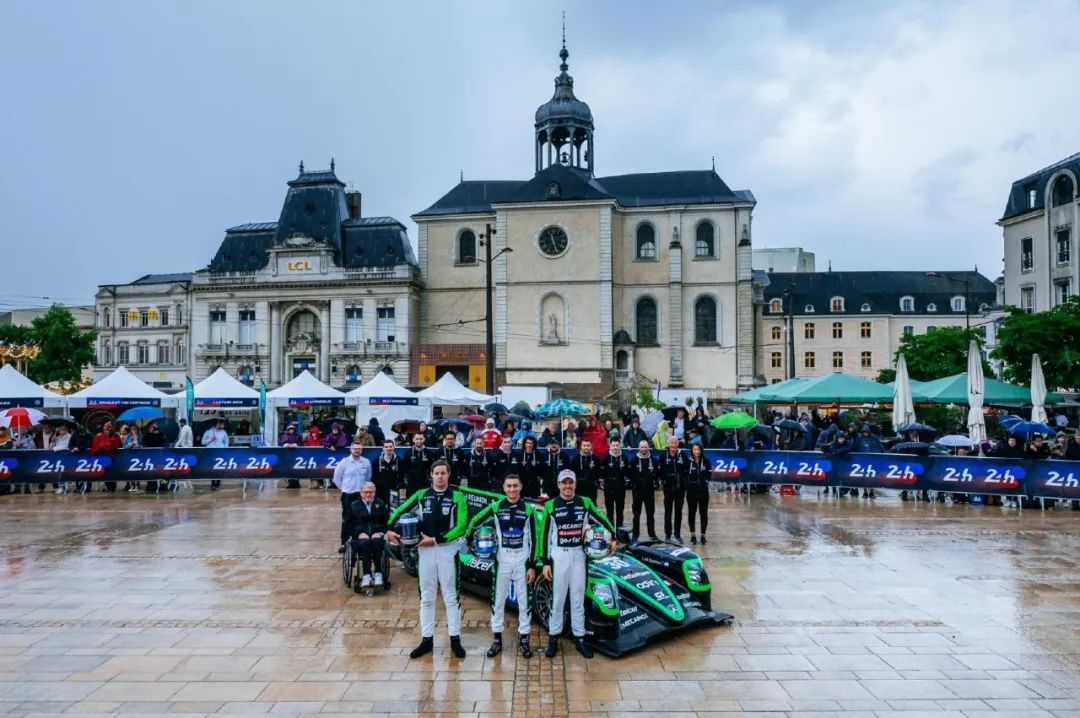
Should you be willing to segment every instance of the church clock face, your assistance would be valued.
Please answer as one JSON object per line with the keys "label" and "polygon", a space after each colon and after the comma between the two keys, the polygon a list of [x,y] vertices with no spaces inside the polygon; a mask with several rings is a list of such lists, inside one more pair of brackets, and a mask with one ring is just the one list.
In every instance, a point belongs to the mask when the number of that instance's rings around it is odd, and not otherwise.
{"label": "church clock face", "polygon": [[562,254],[566,251],[568,244],[568,239],[564,230],[559,227],[552,226],[545,229],[541,232],[538,238],[538,245],[542,253],[549,257],[556,257]]}

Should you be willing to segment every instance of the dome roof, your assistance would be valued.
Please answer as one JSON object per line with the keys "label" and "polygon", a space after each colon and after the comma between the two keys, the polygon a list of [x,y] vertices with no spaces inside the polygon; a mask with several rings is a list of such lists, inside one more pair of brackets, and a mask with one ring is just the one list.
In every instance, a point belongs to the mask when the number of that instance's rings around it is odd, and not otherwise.
{"label": "dome roof", "polygon": [[564,44],[559,54],[562,61],[560,65],[560,73],[555,79],[555,90],[552,99],[538,108],[535,115],[535,123],[538,129],[542,125],[553,122],[578,124],[592,129],[593,120],[590,108],[586,103],[576,98],[573,91],[573,78],[568,73],[567,59],[569,54]]}

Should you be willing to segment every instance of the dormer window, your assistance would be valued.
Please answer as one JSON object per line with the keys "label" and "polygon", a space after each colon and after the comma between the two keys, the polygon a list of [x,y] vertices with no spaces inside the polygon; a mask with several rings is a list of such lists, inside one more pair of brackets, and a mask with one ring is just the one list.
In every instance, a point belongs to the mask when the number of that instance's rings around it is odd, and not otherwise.
{"label": "dormer window", "polygon": [[937,311],[937,307],[935,303],[929,303],[927,306],[927,311],[930,312],[935,312]]}
{"label": "dormer window", "polygon": [[844,312],[844,299],[841,297],[833,297],[830,301],[830,308],[831,312]]}
{"label": "dormer window", "polygon": [[952,298],[951,303],[953,312],[961,312],[965,311],[965,298],[961,296],[957,296]]}
{"label": "dormer window", "polygon": [[782,304],[782,300],[777,298],[770,301],[770,312],[777,314],[782,313],[783,309]]}
{"label": "dormer window", "polygon": [[813,305],[811,304],[807,304],[804,309],[805,314],[806,313],[814,313],[815,310]]}
{"label": "dormer window", "polygon": [[902,312],[914,312],[914,298],[910,296],[905,296],[900,299],[900,308]]}
{"label": "dormer window", "polygon": [[860,308],[860,312],[867,313],[871,312],[871,305],[868,303],[863,303]]}
{"label": "dormer window", "polygon": [[558,182],[550,182],[547,186],[547,199],[558,199],[561,195],[561,188]]}

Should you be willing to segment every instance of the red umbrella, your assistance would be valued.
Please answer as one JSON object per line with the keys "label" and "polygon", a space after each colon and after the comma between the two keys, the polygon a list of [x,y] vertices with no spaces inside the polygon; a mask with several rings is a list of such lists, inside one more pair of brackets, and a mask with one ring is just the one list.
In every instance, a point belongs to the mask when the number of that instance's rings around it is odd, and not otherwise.
{"label": "red umbrella", "polygon": [[459,416],[458,419],[469,422],[476,427],[480,428],[485,427],[488,417],[480,415],[475,414],[471,415],[467,415]]}
{"label": "red umbrella", "polygon": [[15,407],[0,411],[0,425],[11,428],[24,429],[36,424],[46,418],[46,414],[35,409],[20,407]]}

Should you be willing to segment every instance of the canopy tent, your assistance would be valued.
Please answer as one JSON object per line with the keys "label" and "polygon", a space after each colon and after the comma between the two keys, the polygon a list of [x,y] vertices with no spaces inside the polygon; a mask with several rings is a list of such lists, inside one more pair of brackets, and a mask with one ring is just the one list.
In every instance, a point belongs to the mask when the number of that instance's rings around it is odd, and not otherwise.
{"label": "canopy tent", "polygon": [[392,425],[400,420],[431,421],[432,402],[399,385],[389,375],[378,371],[371,380],[345,394],[345,400],[347,404],[356,406],[356,423],[360,425],[369,423],[372,418],[377,419],[385,434],[392,435]]}
{"label": "canopy tent", "polygon": [[166,394],[150,386],[134,375],[121,365],[104,378],[87,388],[68,396],[67,403],[69,408],[85,408],[114,409],[118,407],[129,408],[135,406],[155,406],[165,408],[179,408],[183,400],[183,395],[172,395]]}
{"label": "canopy tent", "polygon": [[48,390],[24,376],[12,364],[7,364],[0,368],[0,409],[16,407],[44,408],[66,407],[66,400],[64,396]]}
{"label": "canopy tent", "polygon": [[219,368],[210,375],[193,386],[194,405],[197,410],[201,409],[205,410],[239,408],[258,408],[259,396],[259,391],[242,383],[232,376],[223,368]]}
{"label": "canopy tent", "polygon": [[786,382],[784,387],[780,383],[763,389],[758,403],[841,404],[881,403],[888,404],[893,401],[893,390],[888,386],[857,376],[840,372],[807,378],[799,383]]}
{"label": "canopy tent", "polygon": [[[955,375],[913,385],[913,396],[916,403],[968,404],[968,373],[964,372]],[[983,404],[991,406],[1027,406],[1031,404],[1031,396],[1028,388],[992,379],[984,378]],[[1057,394],[1047,393],[1045,404],[1058,404],[1063,399]]]}
{"label": "canopy tent", "polygon": [[292,406],[296,407],[307,406],[340,406],[345,404],[345,394],[321,382],[307,370],[303,370],[298,376],[274,390],[266,394],[266,413],[264,431],[264,440],[268,445],[276,446],[278,432],[277,409]]}
{"label": "canopy tent", "polygon": [[429,400],[432,404],[455,406],[482,406],[493,401],[495,397],[482,394],[474,391],[461,384],[451,373],[447,372],[434,384],[420,391],[417,395],[420,398]]}
{"label": "canopy tent", "polygon": [[754,404],[759,403],[767,403],[762,398],[763,393],[770,393],[779,390],[786,390],[792,386],[806,381],[806,378],[800,377],[795,377],[770,385],[758,387],[732,396],[729,401],[736,403]]}

